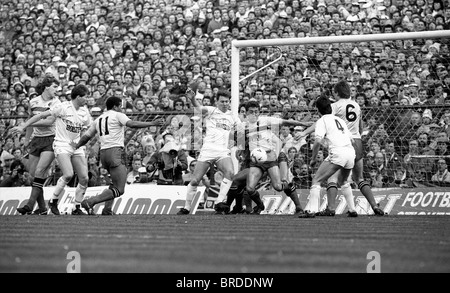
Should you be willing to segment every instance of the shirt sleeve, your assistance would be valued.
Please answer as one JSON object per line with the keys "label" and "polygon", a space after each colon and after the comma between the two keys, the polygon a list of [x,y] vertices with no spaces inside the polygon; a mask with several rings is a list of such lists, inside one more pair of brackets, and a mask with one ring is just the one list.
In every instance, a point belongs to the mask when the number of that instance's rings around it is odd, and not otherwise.
{"label": "shirt sleeve", "polygon": [[63,111],[63,109],[62,104],[58,104],[53,107],[55,108],[50,109],[50,112],[52,116],[56,118],[61,116],[61,115]]}
{"label": "shirt sleeve", "polygon": [[118,113],[117,118],[119,122],[122,126],[126,126],[126,123],[131,120],[129,117],[122,113]]}
{"label": "shirt sleeve", "polygon": [[326,134],[326,130],[325,123],[324,119],[320,118],[316,123],[315,130],[315,137],[320,137],[318,138],[322,139],[324,138]]}

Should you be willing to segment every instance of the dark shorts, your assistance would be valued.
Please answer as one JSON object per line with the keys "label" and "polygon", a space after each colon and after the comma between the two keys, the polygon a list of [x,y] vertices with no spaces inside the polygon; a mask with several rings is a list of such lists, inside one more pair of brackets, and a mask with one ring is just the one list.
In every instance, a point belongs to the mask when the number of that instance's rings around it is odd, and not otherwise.
{"label": "dark shorts", "polygon": [[55,136],[51,135],[52,136],[37,137],[33,137],[29,145],[29,154],[33,155],[34,156],[39,157],[42,152],[53,152],[53,144]]}
{"label": "dark shorts", "polygon": [[362,140],[360,139],[354,139],[352,144],[354,148],[355,152],[355,162],[356,162],[363,158],[363,147]]}
{"label": "dark shorts", "polygon": [[264,172],[266,172],[271,168],[277,166],[278,168],[278,161],[268,161],[261,163],[256,163],[252,161],[250,163],[250,167],[255,167],[260,169]]}
{"label": "dark shorts", "polygon": [[114,168],[119,166],[122,165],[126,165],[125,152],[123,147],[114,147],[108,149],[100,150],[100,158],[103,169],[104,167],[109,173],[110,169],[110,168]]}

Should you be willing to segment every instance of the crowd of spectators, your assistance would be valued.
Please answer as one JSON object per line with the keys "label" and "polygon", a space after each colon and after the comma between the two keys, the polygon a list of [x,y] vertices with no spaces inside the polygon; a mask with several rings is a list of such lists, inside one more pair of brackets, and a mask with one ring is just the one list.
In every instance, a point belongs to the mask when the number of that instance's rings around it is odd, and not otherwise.
{"label": "crowd of spectators", "polygon": [[[191,106],[184,93],[191,82],[200,83],[198,101],[204,105],[214,105],[217,91],[230,88],[231,40],[238,39],[296,38],[450,30],[450,5],[448,0],[230,0],[151,0],[133,1],[111,0],[19,0],[2,3],[0,9],[0,121],[2,178],[14,186],[30,184],[26,169],[27,151],[25,139],[8,136],[8,129],[26,120],[29,109],[29,100],[37,95],[36,86],[45,74],[52,74],[61,82],[57,94],[62,101],[66,101],[74,84],[84,83],[92,92],[86,104],[93,116],[102,112],[106,98],[115,95],[123,98],[123,107],[126,114],[150,118],[154,113],[167,114],[167,125],[162,128],[152,127],[141,133],[127,131],[128,143],[129,183],[149,181],[160,166],[164,174],[170,167],[179,185],[184,183],[200,147],[192,144],[192,137],[201,137],[202,129],[193,129],[189,110]],[[240,82],[240,101],[242,105],[251,99],[259,101],[263,111],[280,117],[314,121],[319,117],[313,106],[318,95],[330,95],[333,84],[344,77],[351,85],[351,95],[364,109],[364,139],[367,146],[365,176],[375,187],[418,186],[419,182],[447,182],[449,176],[442,173],[444,163],[450,168],[449,154],[450,116],[450,62],[449,39],[441,38],[291,46],[281,46],[284,56],[278,61]],[[308,188],[308,180],[313,172],[308,165],[313,137],[293,142],[292,135],[301,129],[286,128],[280,134],[285,151],[289,153],[291,177],[300,187]],[[277,49],[272,47],[240,49],[240,77],[245,77],[279,57]],[[183,161],[168,162],[171,157],[158,155],[167,133],[171,133],[181,148],[187,150]],[[99,165],[94,146],[89,157],[90,186],[108,184],[108,173]],[[142,145],[143,136],[152,136],[153,143]],[[443,156],[443,159],[420,158],[416,155]],[[245,120],[245,107],[240,107],[239,116]],[[52,174],[59,174],[56,165]],[[319,156],[326,156],[326,149]]]}

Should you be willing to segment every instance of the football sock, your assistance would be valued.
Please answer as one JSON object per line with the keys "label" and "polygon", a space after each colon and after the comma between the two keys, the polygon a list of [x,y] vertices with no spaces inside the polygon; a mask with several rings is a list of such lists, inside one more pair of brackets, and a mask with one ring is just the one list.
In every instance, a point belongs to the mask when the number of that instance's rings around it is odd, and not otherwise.
{"label": "football sock", "polygon": [[220,186],[220,190],[217,198],[215,202],[215,204],[223,202],[232,184],[232,181],[226,178],[224,178]]}
{"label": "football sock", "polygon": [[37,200],[38,202],[39,208],[45,208],[45,202],[43,196],[43,183],[44,185],[46,179],[42,178],[37,178],[35,177],[32,184],[32,188],[30,197],[28,201],[27,206],[31,209],[33,209],[36,203]]}
{"label": "football sock", "polygon": [[341,188],[341,190],[346,200],[348,208],[349,211],[352,212],[356,211],[355,208],[354,198],[353,193],[351,187],[349,183],[345,183]]}
{"label": "football sock", "polygon": [[53,201],[53,199],[58,199],[64,189],[68,183],[70,181],[66,181],[63,177],[60,177],[58,180],[54,190],[53,194],[51,198],[51,201]]}
{"label": "football sock", "polygon": [[372,208],[378,207],[375,200],[371,189],[369,184],[367,182],[363,181],[358,184],[358,187],[363,195],[364,195],[367,201],[368,201]]}
{"label": "football sock", "polygon": [[193,186],[190,184],[188,184],[187,189],[186,200],[184,208],[187,210],[191,211],[192,202],[197,190],[197,186]]}
{"label": "football sock", "polygon": [[305,208],[305,210],[308,210],[313,213],[318,212],[320,204],[319,203],[320,199],[320,195],[321,189],[320,185],[313,185],[310,190],[309,200]]}
{"label": "football sock", "polygon": [[86,192],[87,186],[84,186],[80,184],[78,184],[75,191],[75,203],[73,207],[73,211],[74,210],[80,207],[80,204],[83,200],[85,192]]}
{"label": "football sock", "polygon": [[231,206],[233,202],[236,198],[237,192],[237,187],[233,185],[232,185],[229,190],[227,195],[226,204],[229,206]]}
{"label": "football sock", "polygon": [[330,210],[335,210],[336,202],[336,198],[338,191],[337,183],[331,182],[327,184],[327,205]]}

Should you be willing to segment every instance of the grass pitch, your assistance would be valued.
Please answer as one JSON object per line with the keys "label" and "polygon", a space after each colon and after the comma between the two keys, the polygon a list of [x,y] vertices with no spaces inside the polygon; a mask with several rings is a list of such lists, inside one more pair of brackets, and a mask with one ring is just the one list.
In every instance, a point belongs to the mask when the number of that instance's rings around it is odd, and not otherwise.
{"label": "grass pitch", "polygon": [[374,251],[380,254],[380,269],[382,273],[419,272],[450,272],[450,216],[389,216],[385,217],[365,216],[350,218],[343,216],[300,219],[290,216],[258,215],[219,215],[202,214],[184,216],[162,215],[71,216],[0,216],[0,272],[48,272],[65,273],[72,259],[70,252],[79,252],[81,273],[119,272],[134,273],[334,273],[365,273],[372,260],[368,252]]}

